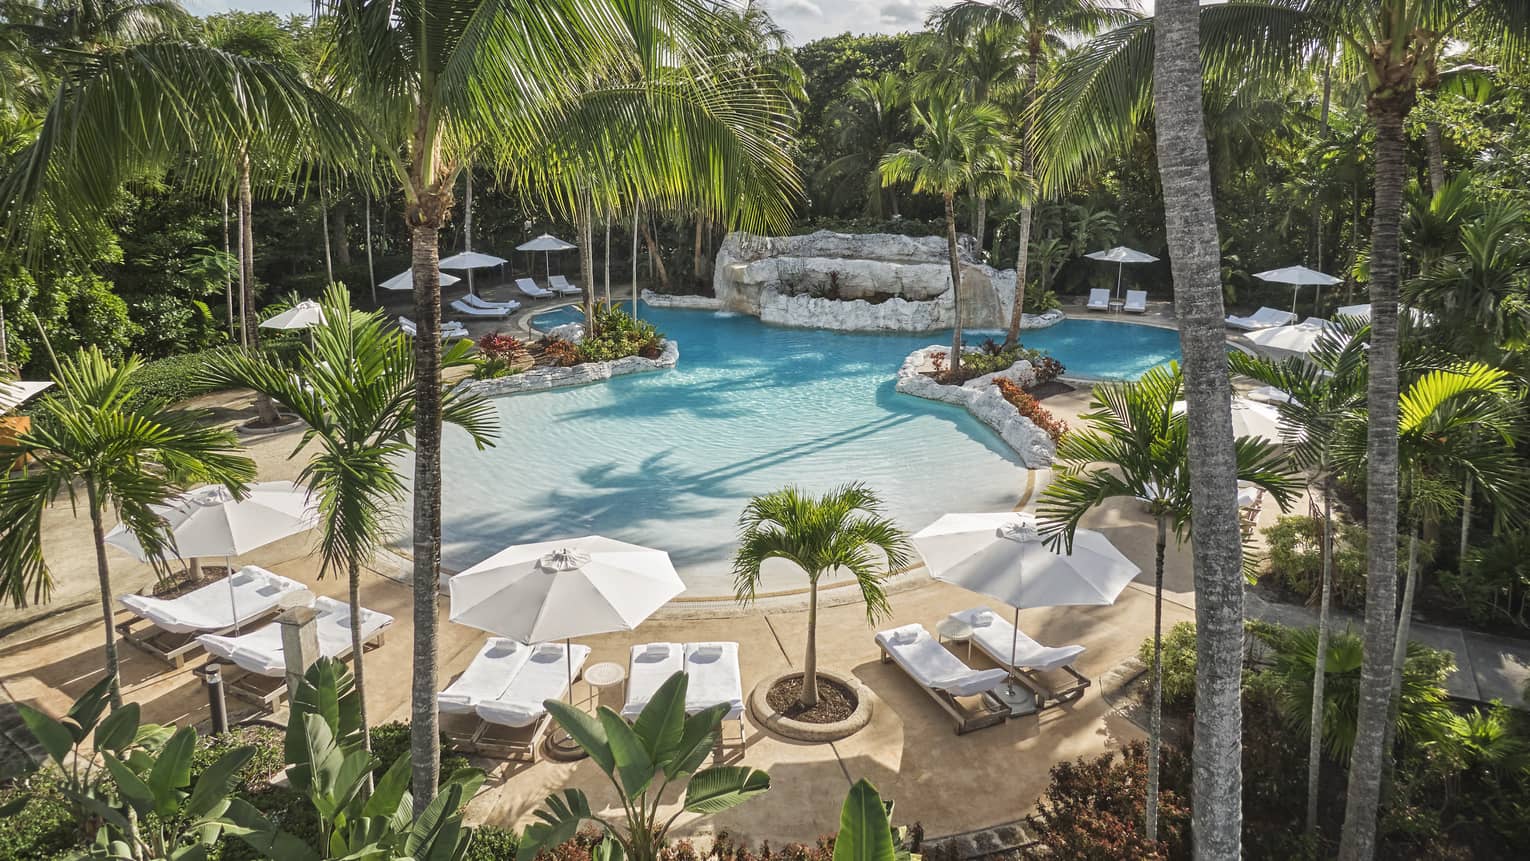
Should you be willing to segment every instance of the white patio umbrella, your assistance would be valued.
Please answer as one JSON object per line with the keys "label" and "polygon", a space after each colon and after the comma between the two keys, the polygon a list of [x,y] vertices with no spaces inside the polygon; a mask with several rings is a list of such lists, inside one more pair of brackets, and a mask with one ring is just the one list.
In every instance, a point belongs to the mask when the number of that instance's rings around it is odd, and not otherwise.
{"label": "white patio umbrella", "polygon": [[562,639],[565,643],[569,673],[568,701],[572,702],[571,638],[632,629],[685,589],[666,552],[599,536],[586,536],[510,546],[449,579],[450,620],[528,644]]}
{"label": "white patio umbrella", "polygon": [[509,260],[492,255],[468,250],[439,260],[439,269],[465,270],[468,274],[468,287],[469,293],[473,293],[473,270],[500,267]]}
{"label": "white patio umbrella", "polygon": [[308,329],[314,326],[322,325],[326,320],[321,306],[312,300],[303,300],[287,310],[261,322],[259,327],[280,330]]}
{"label": "white patio umbrella", "polygon": [[[1337,309],[1336,317],[1353,317],[1369,323],[1372,315],[1372,307],[1370,303],[1348,306],[1343,306]],[[1420,309],[1400,306],[1399,311],[1408,315],[1414,325],[1425,326],[1433,324],[1435,318],[1433,314]]]}
{"label": "white patio umbrella", "polygon": [[1044,543],[1031,516],[1013,513],[948,513],[911,537],[933,578],[1000,600],[1013,608],[1015,633],[1010,666],[1017,651],[1020,609],[1056,606],[1112,604],[1140,570],[1104,536],[1091,530],[1076,530],[1071,554]]}
{"label": "white patio umbrella", "polygon": [[[414,286],[411,268],[382,282],[378,286],[387,290],[412,290]],[[440,285],[444,287],[456,283],[461,279],[447,273],[439,272]]]}
{"label": "white patio umbrella", "polygon": [[529,252],[535,252],[539,251],[544,253],[545,274],[550,276],[550,253],[575,250],[579,247],[544,232],[543,234],[518,246],[517,250]]}
{"label": "white patio umbrella", "polygon": [[1084,256],[1094,260],[1118,263],[1118,281],[1116,287],[1116,298],[1120,298],[1123,271],[1125,263],[1146,263],[1155,262],[1159,259],[1147,253],[1122,246],[1118,246],[1106,250],[1091,252]]}
{"label": "white patio umbrella", "polygon": [[[1233,397],[1231,400],[1233,433],[1235,438],[1244,437],[1252,437],[1261,438],[1273,443],[1284,444],[1286,440],[1281,431],[1279,419],[1280,415],[1278,408],[1265,403],[1260,403],[1245,397]],[[1173,406],[1173,410],[1177,415],[1186,411],[1186,401],[1176,401]],[[1305,438],[1305,434],[1299,434],[1292,441],[1300,441]]]}
{"label": "white patio umbrella", "polygon": [[1319,338],[1334,327],[1330,321],[1319,318],[1310,317],[1300,323],[1261,330],[1249,333],[1245,336],[1252,343],[1268,352],[1304,357],[1311,353]]}
{"label": "white patio umbrella", "polygon": [[6,382],[0,381],[0,416],[17,407],[54,385],[51,381],[22,381]]}
{"label": "white patio umbrella", "polygon": [[[237,500],[223,485],[209,485],[183,493],[171,505],[154,507],[155,512],[164,518],[178,558],[187,560],[222,556],[229,568],[230,600],[234,620],[239,618],[233,588],[230,558],[241,556],[258,548],[315,527],[319,516],[316,503],[305,489],[288,480],[248,484],[246,498]],[[131,554],[140,561],[148,561],[148,556],[132,533],[120,524],[107,533],[104,541]]]}
{"label": "white patio umbrella", "polygon": [[1297,294],[1301,286],[1312,285],[1318,287],[1314,299],[1314,309],[1317,305],[1321,286],[1329,286],[1342,283],[1342,279],[1302,266],[1291,266],[1282,268],[1255,273],[1254,277],[1270,282],[1293,285],[1292,314],[1296,313]]}

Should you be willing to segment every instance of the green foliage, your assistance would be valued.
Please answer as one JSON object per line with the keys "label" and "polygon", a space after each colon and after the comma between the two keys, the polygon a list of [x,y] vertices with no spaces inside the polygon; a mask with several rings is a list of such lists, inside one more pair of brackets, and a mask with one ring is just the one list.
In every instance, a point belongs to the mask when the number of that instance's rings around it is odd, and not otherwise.
{"label": "green foliage", "polygon": [[579,361],[584,362],[605,362],[638,355],[648,358],[657,358],[662,351],[663,336],[649,321],[635,320],[617,305],[607,306],[602,302],[595,306],[592,324],[593,335],[589,335],[578,345]]}
{"label": "green foliage", "polygon": [[1102,861],[1106,859],[1164,859],[1185,857],[1190,828],[1189,802],[1171,787],[1187,785],[1189,780],[1176,778],[1188,769],[1183,757],[1172,751],[1166,751],[1158,817],[1159,841],[1150,843],[1143,835],[1147,754],[1142,742],[1131,742],[1118,755],[1113,752],[1052,766],[1050,783],[1037,804],[1038,811],[1027,820],[1046,857],[1058,861]]}
{"label": "green foliage", "polygon": [[[370,744],[372,753],[377,762],[373,770],[373,780],[380,780],[393,763],[409,754],[411,741],[411,729],[408,723],[399,720],[372,726],[370,730]],[[470,765],[466,756],[450,753],[451,745],[445,733],[440,733],[441,755],[439,773],[443,779]]]}
{"label": "green foliage", "polygon": [[517,832],[512,829],[486,824],[474,828],[473,837],[464,861],[516,861],[519,839]]}
{"label": "green foliage", "polygon": [[204,379],[203,371],[212,353],[208,352],[191,352],[143,363],[134,373],[133,382],[142,400],[176,403],[209,391],[231,388],[232,384],[208,384]]}
{"label": "green foliage", "polygon": [[[1196,625],[1189,621],[1176,623],[1163,638],[1160,660],[1162,668],[1162,694],[1165,707],[1172,709],[1190,708],[1194,703],[1196,667]],[[1151,666],[1153,654],[1153,639],[1149,636],[1139,647],[1138,658],[1144,665]]]}
{"label": "green foliage", "polygon": [[[1266,542],[1268,570],[1260,577],[1312,605],[1320,599],[1322,568],[1321,530],[1319,523],[1307,515],[1286,515],[1262,530]],[[1363,526],[1335,518],[1332,554],[1333,573],[1332,596],[1338,607],[1354,610],[1363,609],[1366,589],[1367,554],[1367,534]]]}
{"label": "green foliage", "polygon": [[84,837],[79,807],[66,792],[68,777],[56,766],[50,766],[0,789],[0,809],[6,810],[10,815],[0,816],[0,861],[40,861],[62,856],[80,847]]}
{"label": "green foliage", "polygon": [[[602,852],[608,859],[614,850],[632,861],[656,861],[674,820],[683,812],[710,814],[721,813],[769,790],[771,780],[765,772],[742,766],[701,767],[719,740],[720,725],[729,705],[721,702],[691,715],[686,714],[687,675],[678,672],[663,683],[632,724],[605,706],[594,716],[559,701],[547,700],[545,705],[553,717],[608,778],[617,791],[624,816],[620,823],[595,815],[583,790],[571,788],[547,797],[535,815],[539,821],[526,828],[518,850],[526,857],[573,839],[585,822],[600,826],[609,845]],[[668,817],[659,816],[664,788],[683,785],[679,811]]]}
{"label": "green foliage", "polygon": [[1521,530],[1495,535],[1469,550],[1466,559],[1460,562],[1460,572],[1442,571],[1438,575],[1442,594],[1448,606],[1463,613],[1476,626],[1486,626],[1508,624],[1518,628],[1530,628],[1530,535]]}

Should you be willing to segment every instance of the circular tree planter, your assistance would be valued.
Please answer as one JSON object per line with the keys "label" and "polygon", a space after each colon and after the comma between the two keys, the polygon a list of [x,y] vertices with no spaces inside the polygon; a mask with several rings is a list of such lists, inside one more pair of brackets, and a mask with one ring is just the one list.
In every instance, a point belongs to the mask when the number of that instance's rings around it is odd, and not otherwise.
{"label": "circular tree planter", "polygon": [[258,419],[251,419],[237,425],[235,429],[238,434],[250,436],[259,436],[275,434],[294,429],[303,425],[302,419],[295,415],[284,413],[279,413],[278,423],[270,426],[261,426]]}
{"label": "circular tree planter", "polygon": [[852,677],[828,670],[818,669],[817,674],[821,686],[826,681],[841,687],[854,704],[849,716],[833,722],[809,722],[788,717],[769,704],[770,692],[780,684],[800,681],[803,675],[802,671],[789,671],[766,678],[753,689],[749,697],[749,709],[756,722],[773,733],[794,740],[817,743],[831,742],[848,737],[867,725],[871,717],[871,702],[859,682]]}

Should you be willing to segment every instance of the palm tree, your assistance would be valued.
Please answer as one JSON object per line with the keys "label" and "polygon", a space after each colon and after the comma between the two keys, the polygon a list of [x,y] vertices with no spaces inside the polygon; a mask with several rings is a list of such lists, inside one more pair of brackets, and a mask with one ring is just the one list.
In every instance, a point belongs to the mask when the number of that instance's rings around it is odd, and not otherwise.
{"label": "palm tree", "polygon": [[45,508],[65,498],[74,505],[77,485],[82,485],[95,548],[105,642],[105,670],[112,679],[112,708],[121,707],[114,619],[115,607],[105,542],[107,510],[114,510],[162,574],[174,544],[154,506],[164,505],[196,483],[221,482],[237,495],[255,474],[255,464],[242,454],[232,431],[214,426],[204,410],[173,410],[168,403],[143,396],[130,380],[141,364],[135,357],[116,364],[93,346],[60,363],[54,377],[58,390],[42,400],[33,415],[33,427],[13,442],[0,445],[0,464],[22,464],[20,471],[0,480],[0,589],[14,606],[48,600],[53,581],[43,553],[42,522]]}
{"label": "palm tree", "polygon": [[1100,0],[1001,0],[992,3],[965,0],[936,11],[936,27],[958,39],[975,30],[984,31],[1000,26],[1012,28],[1019,45],[1018,87],[1013,99],[1006,98],[1022,121],[1017,135],[1020,187],[1016,196],[1019,201],[1016,297],[1004,344],[1009,347],[1018,340],[1024,297],[1032,223],[1036,162],[1034,103],[1037,97],[1045,65],[1066,49],[1068,40],[1096,33],[1106,27],[1122,24],[1138,17],[1132,10],[1107,6]]}
{"label": "palm tree", "polygon": [[[1161,660],[1161,609],[1165,551],[1171,526],[1180,540],[1193,533],[1195,523],[1206,518],[1206,509],[1196,505],[1195,470],[1191,468],[1197,444],[1185,414],[1176,407],[1186,391],[1185,378],[1177,364],[1150,369],[1137,382],[1096,386],[1089,411],[1081,416],[1086,426],[1067,433],[1056,449],[1060,473],[1041,495],[1038,505],[1044,535],[1071,548],[1072,538],[1082,519],[1094,508],[1109,498],[1143,499],[1156,524],[1154,639],[1145,833],[1149,840],[1157,840],[1157,801],[1161,732],[1162,675]],[[1235,491],[1236,481],[1244,481],[1268,491],[1283,509],[1293,500],[1298,485],[1277,445],[1257,438],[1240,438],[1232,445],[1236,479],[1227,483]],[[1208,570],[1196,565],[1197,591]],[[1236,532],[1238,519],[1235,510],[1228,518]],[[1233,574],[1242,574],[1235,554]],[[1203,515],[1192,519],[1192,508]],[[1229,415],[1227,437],[1232,438]],[[1235,647],[1235,662],[1242,649]]]}
{"label": "palm tree", "polygon": [[[264,393],[305,422],[307,428],[297,450],[312,451],[297,479],[316,496],[319,513],[320,578],[334,570],[348,577],[355,684],[360,696],[361,726],[367,726],[360,624],[360,571],[389,540],[396,529],[396,509],[407,493],[394,461],[412,451],[408,435],[414,426],[414,352],[405,335],[384,324],[380,314],[351,311],[349,292],[338,284],[326,292],[322,305],[325,323],[310,329],[312,348],[303,352],[294,368],[258,351],[229,351],[212,356],[204,373],[207,382],[248,387]],[[464,428],[479,448],[492,444],[497,432],[491,404],[456,388],[443,397],[443,420]],[[469,342],[461,341],[443,355],[443,369],[468,365]]]}
{"label": "palm tree", "polygon": [[857,79],[848,85],[845,97],[828,108],[827,122],[836,150],[846,153],[822,166],[815,177],[816,183],[831,186],[830,200],[838,204],[857,191],[866,196],[865,212],[875,218],[899,215],[897,188],[883,186],[877,164],[885,153],[903,148],[907,117],[907,96],[902,78],[892,73],[884,73],[876,78]]}
{"label": "palm tree", "polygon": [[821,497],[814,497],[793,486],[751,499],[740,517],[740,547],[734,558],[735,594],[741,604],[753,603],[760,583],[762,566],[769,558],[790,561],[806,574],[809,584],[808,626],[800,704],[805,708],[813,708],[818,700],[816,635],[819,579],[843,570],[855,578],[866,609],[868,622],[873,624],[891,611],[882,583],[889,574],[910,564],[913,549],[905,532],[883,515],[880,497],[860,483],[851,483],[836,488]]}
{"label": "palm tree", "polygon": [[1319,612],[1313,656],[1315,664],[1310,700],[1306,830],[1309,835],[1316,832],[1321,768],[1327,656],[1329,649],[1332,584],[1332,500],[1335,477],[1334,450],[1342,423],[1365,405],[1366,376],[1364,324],[1351,317],[1342,317],[1334,324],[1337,328],[1319,338],[1307,360],[1296,357],[1277,362],[1239,351],[1228,354],[1234,371],[1289,393],[1290,398],[1279,406],[1286,441],[1294,463],[1311,469],[1323,499],[1323,510]]}
{"label": "palm tree", "polygon": [[881,160],[879,169],[884,187],[910,181],[913,191],[939,194],[943,199],[953,300],[954,326],[950,366],[953,377],[960,378],[963,327],[961,295],[961,269],[958,248],[954,200],[958,193],[973,186],[990,165],[1003,163],[997,142],[1000,114],[990,105],[971,105],[947,94],[936,94],[924,105],[911,108],[919,134],[913,146],[888,153]]}

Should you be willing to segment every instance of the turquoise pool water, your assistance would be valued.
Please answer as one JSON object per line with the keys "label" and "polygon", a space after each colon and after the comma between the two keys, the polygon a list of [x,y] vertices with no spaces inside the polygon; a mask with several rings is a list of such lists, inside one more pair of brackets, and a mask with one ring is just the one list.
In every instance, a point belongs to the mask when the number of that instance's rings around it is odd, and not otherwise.
{"label": "turquoise pool water", "polygon": [[[882,495],[889,513],[912,532],[948,511],[1010,509],[1023,492],[1027,474],[999,438],[958,408],[897,394],[892,375],[911,350],[948,339],[942,334],[852,334],[765,326],[752,317],[647,308],[642,314],[680,344],[680,365],[672,371],[631,375],[596,385],[495,399],[504,436],[498,447],[479,453],[460,432],[447,428],[443,468],[443,563],[459,571],[507,545],[597,533],[670,551],[691,595],[714,596],[731,594],[731,559],[738,515],[749,497],[793,483],[818,493],[846,481],[863,481]],[[1052,350],[1075,374],[1129,376],[1178,355],[1175,332],[1092,320],[1069,320],[1051,330],[1026,334],[1025,343]],[[784,565],[767,569],[766,589],[800,588],[800,576]],[[542,314],[536,322],[543,327],[574,319],[575,311]]]}

